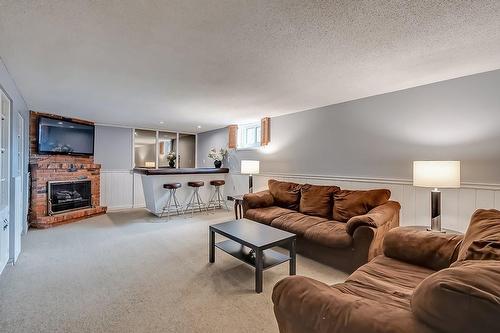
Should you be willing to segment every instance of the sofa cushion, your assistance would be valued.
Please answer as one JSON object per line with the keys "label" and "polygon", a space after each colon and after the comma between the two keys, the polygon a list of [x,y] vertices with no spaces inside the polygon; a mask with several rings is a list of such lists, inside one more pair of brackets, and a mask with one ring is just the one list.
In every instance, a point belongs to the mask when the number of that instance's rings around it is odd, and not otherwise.
{"label": "sofa cushion", "polygon": [[245,213],[244,217],[261,223],[269,225],[275,219],[281,216],[288,214],[295,213],[295,211],[275,206],[269,207],[249,209]]}
{"label": "sofa cushion", "polygon": [[492,260],[471,260],[453,263],[452,267],[439,271],[425,279],[415,290],[411,302],[411,308],[416,317],[435,329],[444,332],[500,332],[500,262]]}
{"label": "sofa cushion", "polygon": [[273,197],[268,190],[264,190],[266,191],[262,191],[254,193],[248,193],[243,196],[244,206],[247,209],[258,208],[269,207],[274,205],[274,199]]}
{"label": "sofa cushion", "polygon": [[475,241],[481,240],[496,241],[500,241],[500,211],[493,209],[489,210],[479,209],[473,215],[461,245],[457,260],[465,260],[469,248],[473,243]]}
{"label": "sofa cushion", "polygon": [[341,222],[333,221],[324,221],[313,226],[305,231],[304,238],[312,242],[314,242],[330,248],[343,248],[351,246],[353,239],[346,231],[346,224]]}
{"label": "sofa cushion", "polygon": [[387,202],[389,199],[391,194],[390,190],[384,189],[378,189],[374,190],[368,190],[364,191],[358,190],[342,190],[334,193],[333,202],[333,219],[342,222],[346,222],[352,217],[366,214],[372,209]]}
{"label": "sofa cushion", "polygon": [[327,218],[331,218],[332,214],[333,200],[333,193],[340,191],[340,188],[336,186],[322,186],[316,185],[306,184],[301,187],[301,191],[299,209],[300,212],[309,215],[313,216],[317,216]]}
{"label": "sofa cushion", "polygon": [[288,182],[283,182],[271,179],[268,183],[269,190],[274,198],[275,205],[280,207],[294,210],[298,211],[300,199],[300,191],[301,185],[299,184]]}
{"label": "sofa cushion", "polygon": [[410,311],[410,303],[412,294],[417,285],[426,278],[435,272],[434,270],[410,264],[397,260],[383,256],[377,256],[371,261],[361,267],[348,277],[345,283],[332,286],[346,294],[352,294],[367,299],[373,300],[385,305],[389,305]]}
{"label": "sofa cushion", "polygon": [[275,219],[271,222],[271,226],[290,232],[294,233],[302,237],[308,229],[313,226],[322,222],[329,221],[323,218],[313,216],[309,216],[301,213],[295,212],[296,213],[287,214],[279,217]]}

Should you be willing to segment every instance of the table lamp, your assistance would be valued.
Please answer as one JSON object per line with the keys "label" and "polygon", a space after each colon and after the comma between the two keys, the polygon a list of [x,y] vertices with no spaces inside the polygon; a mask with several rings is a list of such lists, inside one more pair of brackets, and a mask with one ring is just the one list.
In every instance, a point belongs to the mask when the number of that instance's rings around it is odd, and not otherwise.
{"label": "table lamp", "polygon": [[413,161],[413,186],[422,187],[434,188],[431,192],[431,226],[430,230],[441,232],[441,193],[438,188],[460,188],[460,161]]}
{"label": "table lamp", "polygon": [[241,174],[248,174],[249,176],[249,193],[253,193],[253,180],[252,175],[260,173],[259,172],[259,168],[260,164],[259,161],[255,160],[242,160],[241,163]]}

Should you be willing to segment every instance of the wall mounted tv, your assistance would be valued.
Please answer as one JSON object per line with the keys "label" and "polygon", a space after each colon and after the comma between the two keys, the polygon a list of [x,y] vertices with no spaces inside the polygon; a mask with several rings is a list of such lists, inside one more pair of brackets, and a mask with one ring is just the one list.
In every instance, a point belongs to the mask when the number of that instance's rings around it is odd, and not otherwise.
{"label": "wall mounted tv", "polygon": [[38,124],[38,153],[43,154],[57,154],[80,155],[94,155],[94,125],[83,124],[67,120],[44,117],[39,117]]}

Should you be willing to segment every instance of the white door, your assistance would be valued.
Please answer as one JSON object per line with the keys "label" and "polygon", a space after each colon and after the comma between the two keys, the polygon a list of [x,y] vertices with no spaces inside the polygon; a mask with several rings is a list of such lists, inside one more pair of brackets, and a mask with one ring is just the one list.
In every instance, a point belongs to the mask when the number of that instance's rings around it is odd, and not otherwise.
{"label": "white door", "polygon": [[9,258],[9,206],[10,176],[9,151],[10,119],[11,103],[7,95],[0,90],[0,98],[1,102],[0,119],[0,273],[7,263]]}

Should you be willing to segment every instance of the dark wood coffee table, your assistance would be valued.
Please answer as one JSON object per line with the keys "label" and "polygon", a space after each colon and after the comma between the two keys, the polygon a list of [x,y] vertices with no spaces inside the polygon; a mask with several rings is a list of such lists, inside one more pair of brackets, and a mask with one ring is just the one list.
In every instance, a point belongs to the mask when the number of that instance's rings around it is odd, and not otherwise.
{"label": "dark wood coffee table", "polygon": [[[215,263],[215,247],[216,247],[255,268],[255,291],[258,293],[262,292],[263,276],[263,271],[280,264],[289,261],[289,275],[296,275],[296,235],[279,229],[246,219],[237,220],[209,226],[209,263]],[[289,256],[282,254],[270,249],[276,246],[283,246],[289,248]],[[215,243],[215,235],[217,233],[229,239]]]}

